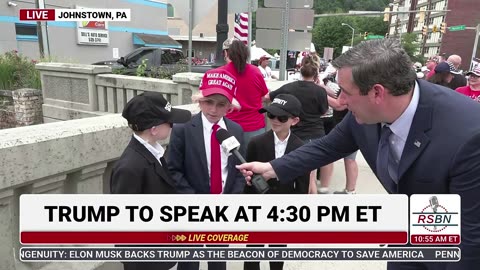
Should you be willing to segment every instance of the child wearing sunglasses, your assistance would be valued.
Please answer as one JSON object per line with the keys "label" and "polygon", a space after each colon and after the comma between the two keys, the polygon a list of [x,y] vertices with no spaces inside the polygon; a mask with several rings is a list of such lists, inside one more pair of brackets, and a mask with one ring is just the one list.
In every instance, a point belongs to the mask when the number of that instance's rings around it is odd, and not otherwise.
{"label": "child wearing sunglasses", "polygon": [[[302,107],[300,101],[292,95],[288,94],[279,94],[273,100],[270,105],[259,110],[260,113],[266,113],[271,125],[271,130],[252,138],[247,147],[247,151],[246,160],[250,162],[253,161],[268,162],[284,155],[303,145],[303,141],[291,132],[290,128],[295,125],[300,121],[299,117],[302,111]],[[309,173],[297,178],[293,181],[287,181],[281,183],[276,179],[271,179],[267,182],[270,186],[269,194],[308,194],[309,184]],[[244,270],[259,270],[259,262],[244,262]],[[270,262],[270,269],[283,269],[283,262]],[[254,188],[247,185],[245,188],[245,193],[255,193]],[[287,245],[276,245],[274,246],[281,247]]]}

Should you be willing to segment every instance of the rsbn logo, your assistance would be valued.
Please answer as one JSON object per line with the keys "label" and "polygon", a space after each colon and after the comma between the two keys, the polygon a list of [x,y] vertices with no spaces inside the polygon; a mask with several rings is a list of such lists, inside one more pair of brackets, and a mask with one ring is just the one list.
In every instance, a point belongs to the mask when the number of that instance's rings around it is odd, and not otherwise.
{"label": "rsbn logo", "polygon": [[444,230],[448,227],[454,227],[460,225],[452,222],[453,216],[460,214],[457,212],[449,212],[446,207],[445,207],[439,203],[437,196],[432,196],[429,200],[429,204],[423,208],[421,212],[413,212],[413,215],[417,217],[416,220],[412,220],[412,226],[421,226],[428,231],[433,232],[440,232]]}

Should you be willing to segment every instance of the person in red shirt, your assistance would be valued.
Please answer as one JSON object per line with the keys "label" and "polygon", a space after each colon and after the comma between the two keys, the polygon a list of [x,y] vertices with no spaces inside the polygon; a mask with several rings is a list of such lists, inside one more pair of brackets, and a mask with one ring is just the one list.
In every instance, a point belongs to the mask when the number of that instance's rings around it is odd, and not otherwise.
{"label": "person in red shirt", "polygon": [[244,131],[244,142],[246,146],[252,137],[261,134],[265,132],[265,119],[263,115],[258,113],[258,110],[262,108],[262,99],[269,92],[264,79],[258,67],[247,63],[249,55],[249,51],[246,45],[242,42],[238,40],[227,39],[223,45],[224,53],[228,63],[220,68],[226,70],[236,78],[236,83],[237,87],[236,98],[240,104],[241,108],[239,111],[231,111],[225,116],[229,119],[239,124]]}
{"label": "person in red shirt", "polygon": [[468,84],[467,86],[459,87],[455,90],[458,92],[467,96],[480,103],[480,65],[475,68],[467,73],[466,74],[468,77]]}
{"label": "person in red shirt", "polygon": [[426,78],[427,80],[435,74],[435,72],[434,70],[437,65],[439,62],[439,60],[437,56],[430,58],[426,61],[425,65],[429,71],[428,72],[426,75]]}

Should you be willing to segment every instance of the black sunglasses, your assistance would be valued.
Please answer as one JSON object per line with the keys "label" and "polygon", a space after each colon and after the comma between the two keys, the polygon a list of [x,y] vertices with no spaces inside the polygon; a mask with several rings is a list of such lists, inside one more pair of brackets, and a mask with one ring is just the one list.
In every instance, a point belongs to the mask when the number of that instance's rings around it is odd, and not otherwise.
{"label": "black sunglasses", "polygon": [[282,115],[284,116],[278,116],[271,114],[273,113],[267,112],[267,116],[270,120],[271,119],[277,118],[278,121],[282,123],[283,123],[287,122],[290,117],[288,116]]}

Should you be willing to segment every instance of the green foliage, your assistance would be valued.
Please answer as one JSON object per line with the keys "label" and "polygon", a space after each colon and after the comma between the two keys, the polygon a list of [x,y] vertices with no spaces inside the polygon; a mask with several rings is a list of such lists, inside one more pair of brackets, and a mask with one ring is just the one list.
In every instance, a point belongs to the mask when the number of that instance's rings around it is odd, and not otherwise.
{"label": "green foliage", "polygon": [[142,59],[142,60],[141,64],[137,66],[136,71],[136,76],[143,77],[147,76],[146,75],[146,71],[145,73],[147,67],[147,63],[145,63],[149,60],[147,59]]}
{"label": "green foliage", "polygon": [[340,56],[343,46],[351,46],[352,30],[347,26],[342,26],[342,22],[350,25],[355,29],[354,46],[364,40],[363,36],[366,31],[373,35],[385,35],[389,25],[383,21],[383,16],[373,17],[366,17],[358,16],[352,17],[332,16],[330,17],[324,17],[317,20],[312,33],[312,39],[318,52],[322,53],[325,47],[330,47],[334,48],[334,57]]}
{"label": "green foliage", "polygon": [[188,71],[188,66],[182,63],[178,63],[173,66],[173,68],[166,68],[161,66],[159,67],[152,67],[152,69],[149,77],[161,79],[169,79],[171,80],[173,75],[177,73],[186,72]]}
{"label": "green foliage", "polygon": [[337,13],[348,12],[349,10],[364,11],[382,11],[392,1],[388,0],[314,0],[314,4],[315,14],[332,13]]}
{"label": "green foliage", "polygon": [[37,61],[28,59],[27,57],[20,55],[17,51],[13,50],[0,55],[0,89],[13,90],[21,88],[32,88],[39,89],[41,88],[41,84],[39,72],[35,69],[35,65]]}
{"label": "green foliage", "polygon": [[405,33],[407,34],[402,34],[402,38],[401,42],[403,47],[407,53],[410,57],[412,62],[418,62],[423,63],[425,62],[425,58],[423,55],[419,54],[419,51],[420,45],[417,39],[417,34],[411,33]]}

